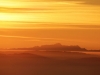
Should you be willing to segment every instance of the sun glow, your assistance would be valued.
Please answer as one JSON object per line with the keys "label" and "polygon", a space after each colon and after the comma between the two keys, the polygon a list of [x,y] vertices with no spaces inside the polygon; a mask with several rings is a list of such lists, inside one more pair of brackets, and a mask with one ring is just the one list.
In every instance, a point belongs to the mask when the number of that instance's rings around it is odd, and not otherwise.
{"label": "sun glow", "polygon": [[0,13],[0,21],[16,21],[17,18],[18,20],[17,15],[13,15],[12,13],[12,15],[8,13]]}
{"label": "sun glow", "polygon": [[38,20],[36,16],[35,15],[33,16],[30,14],[25,15],[27,14],[18,13],[20,14],[16,13],[0,13],[0,21],[11,21],[9,22],[13,21],[11,22],[17,21],[15,22],[20,21],[24,22],[23,21],[25,22],[30,21],[37,21]]}

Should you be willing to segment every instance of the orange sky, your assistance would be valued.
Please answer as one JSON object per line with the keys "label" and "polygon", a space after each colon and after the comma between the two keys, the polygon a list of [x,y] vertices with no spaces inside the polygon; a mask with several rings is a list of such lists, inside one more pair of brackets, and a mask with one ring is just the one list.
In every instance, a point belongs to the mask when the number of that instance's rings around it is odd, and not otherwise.
{"label": "orange sky", "polygon": [[99,45],[100,45],[99,41],[100,41],[100,18],[100,1],[96,0],[54,0],[56,1],[52,0],[4,0],[0,1],[0,41],[0,47],[3,48],[22,47],[30,47],[35,45],[50,44],[58,43],[59,42],[63,44],[70,45],[80,45],[81,47],[85,47],[88,49],[100,49]]}

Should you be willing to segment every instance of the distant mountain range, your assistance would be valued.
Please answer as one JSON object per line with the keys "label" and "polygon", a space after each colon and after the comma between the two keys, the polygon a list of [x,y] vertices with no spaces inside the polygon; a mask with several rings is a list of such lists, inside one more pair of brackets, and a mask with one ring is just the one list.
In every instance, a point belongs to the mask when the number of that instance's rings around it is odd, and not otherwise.
{"label": "distant mountain range", "polygon": [[55,43],[57,44],[49,45],[36,46],[29,48],[11,48],[14,50],[59,50],[72,51],[86,51],[87,49],[79,47],[78,45],[76,46],[69,46],[63,45],[59,43]]}
{"label": "distant mountain range", "polygon": [[53,51],[93,51],[97,52],[100,51],[100,50],[88,50],[84,48],[79,47],[81,46],[75,45],[76,46],[70,45],[70,46],[59,44],[61,43],[55,43],[57,44],[48,45],[36,46],[28,48],[15,48],[5,49],[8,50],[38,50],[36,51],[40,50]]}

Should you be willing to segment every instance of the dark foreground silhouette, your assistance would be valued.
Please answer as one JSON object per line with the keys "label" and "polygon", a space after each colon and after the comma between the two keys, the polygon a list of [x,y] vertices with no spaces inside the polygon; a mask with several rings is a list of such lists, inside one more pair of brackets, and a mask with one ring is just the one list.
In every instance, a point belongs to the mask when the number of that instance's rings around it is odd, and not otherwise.
{"label": "dark foreground silhouette", "polygon": [[100,57],[95,55],[90,55],[82,53],[74,52],[68,52],[52,51],[34,51],[33,53],[31,52],[32,53],[26,52],[22,53],[8,54],[2,54],[1,52],[0,57],[0,75],[100,75]]}

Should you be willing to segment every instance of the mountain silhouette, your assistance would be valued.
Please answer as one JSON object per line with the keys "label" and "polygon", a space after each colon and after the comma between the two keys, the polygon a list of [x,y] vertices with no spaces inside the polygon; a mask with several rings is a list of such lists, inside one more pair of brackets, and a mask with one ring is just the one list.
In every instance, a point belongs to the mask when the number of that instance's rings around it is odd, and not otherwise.
{"label": "mountain silhouette", "polygon": [[47,50],[58,51],[56,50],[60,51],[58,50],[62,51],[60,50],[65,51],[87,51],[87,49],[83,48],[81,48],[81,47],[77,45],[73,46],[74,45],[69,46],[60,44],[61,43],[55,43],[57,44],[47,45],[36,46],[29,48],[13,48],[10,50],[44,50],[49,51]]}

